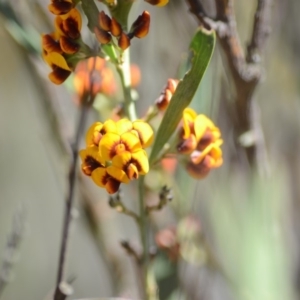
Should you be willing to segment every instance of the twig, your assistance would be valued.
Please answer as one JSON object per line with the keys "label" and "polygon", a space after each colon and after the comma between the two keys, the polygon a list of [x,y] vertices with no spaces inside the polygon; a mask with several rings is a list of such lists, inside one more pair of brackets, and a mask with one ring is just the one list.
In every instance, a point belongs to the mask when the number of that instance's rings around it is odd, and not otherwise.
{"label": "twig", "polygon": [[22,205],[16,212],[13,218],[12,227],[12,231],[8,237],[6,246],[2,263],[0,269],[0,298],[5,287],[9,282],[12,275],[12,269],[14,265],[17,254],[21,243],[25,228],[25,213],[24,208]]}
{"label": "twig", "polygon": [[61,284],[64,284],[63,279],[65,272],[66,262],[66,258],[68,243],[70,228],[72,217],[72,211],[74,200],[74,192],[75,188],[78,159],[78,151],[80,140],[84,130],[88,111],[93,102],[95,97],[93,94],[93,85],[94,85],[92,73],[95,68],[96,60],[95,58],[92,70],[90,72],[90,85],[89,89],[90,93],[83,99],[82,105],[80,111],[80,116],[76,131],[75,141],[72,146],[72,150],[70,166],[68,180],[68,192],[65,211],[63,229],[60,251],[58,269],[56,285],[56,288],[54,296],[54,300],[64,300],[69,294],[70,289],[67,289],[65,293],[61,288]]}
{"label": "twig", "polygon": [[235,16],[233,6],[233,0],[215,0],[217,13],[215,19],[209,17],[203,8],[201,0],[186,0],[190,8],[190,12],[196,16],[200,24],[206,27],[211,28],[216,30],[217,36],[222,49],[225,55],[227,63],[235,88],[236,93],[235,98],[235,109],[233,112],[233,118],[237,131],[236,133],[237,141],[241,134],[248,132],[252,132],[253,136],[253,141],[247,145],[245,149],[249,163],[253,166],[257,162],[260,152],[264,152],[263,144],[264,144],[259,124],[257,120],[257,114],[253,107],[253,95],[256,88],[262,77],[262,71],[259,58],[265,45],[267,35],[269,34],[270,13],[273,0],[258,0],[258,4],[253,27],[252,37],[248,47],[248,52],[246,58],[242,48],[237,30]]}

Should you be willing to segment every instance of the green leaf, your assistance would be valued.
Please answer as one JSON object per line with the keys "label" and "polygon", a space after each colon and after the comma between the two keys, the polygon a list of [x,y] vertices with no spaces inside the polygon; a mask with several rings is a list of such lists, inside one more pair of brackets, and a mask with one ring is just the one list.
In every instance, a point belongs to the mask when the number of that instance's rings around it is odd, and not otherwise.
{"label": "green leaf", "polygon": [[94,1],[92,0],[82,0],[82,8],[88,20],[88,27],[92,33],[93,31],[94,33],[94,28],[98,26],[98,16],[99,12],[97,7]]}
{"label": "green leaf", "polygon": [[209,63],[215,46],[215,35],[214,31],[209,31],[200,27],[194,36],[190,45],[190,50],[193,56],[192,58],[190,70],[186,73],[182,81],[178,85],[158,130],[156,137],[149,160],[151,164],[156,158],[164,146],[176,129],[176,128],[182,117],[183,110],[189,105],[193,98],[193,97]]}

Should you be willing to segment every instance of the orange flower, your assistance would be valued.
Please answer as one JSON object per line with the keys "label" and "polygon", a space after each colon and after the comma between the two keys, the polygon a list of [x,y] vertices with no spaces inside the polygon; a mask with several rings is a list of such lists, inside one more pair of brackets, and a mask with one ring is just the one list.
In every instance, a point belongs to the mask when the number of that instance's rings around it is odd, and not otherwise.
{"label": "orange flower", "polygon": [[94,97],[97,93],[101,93],[111,96],[116,90],[116,82],[112,70],[106,66],[105,60],[99,57],[93,57],[86,60],[79,62],[75,70],[74,83],[75,90],[77,95],[81,98],[86,94],[91,92]]}

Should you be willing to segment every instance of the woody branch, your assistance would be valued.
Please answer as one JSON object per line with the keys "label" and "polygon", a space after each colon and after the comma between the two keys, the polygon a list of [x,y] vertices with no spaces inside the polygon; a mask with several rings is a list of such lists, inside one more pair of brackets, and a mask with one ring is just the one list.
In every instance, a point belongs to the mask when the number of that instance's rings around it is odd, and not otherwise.
{"label": "woody branch", "polygon": [[233,0],[215,0],[216,8],[216,18],[208,16],[203,7],[201,0],[187,0],[191,13],[195,15],[200,25],[214,29],[217,35],[219,43],[225,55],[226,61],[232,80],[235,89],[234,108],[232,111],[232,117],[236,131],[235,136],[237,141],[240,135],[246,132],[252,132],[254,138],[252,144],[245,148],[248,161],[251,166],[261,162],[262,154],[264,152],[263,145],[263,139],[254,105],[253,97],[256,89],[262,77],[263,71],[261,63],[261,56],[265,46],[267,38],[270,32],[270,19],[272,0],[258,0],[253,26],[252,36],[247,48],[246,55],[243,50],[237,30],[233,4]]}

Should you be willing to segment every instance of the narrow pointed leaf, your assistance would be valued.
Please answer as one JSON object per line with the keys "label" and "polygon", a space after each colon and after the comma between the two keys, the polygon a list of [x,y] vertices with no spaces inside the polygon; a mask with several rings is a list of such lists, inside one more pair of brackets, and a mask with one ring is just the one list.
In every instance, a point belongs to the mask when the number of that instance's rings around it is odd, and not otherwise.
{"label": "narrow pointed leaf", "polygon": [[182,112],[191,102],[209,63],[214,49],[215,41],[215,35],[214,31],[209,31],[200,27],[194,36],[190,45],[190,50],[193,56],[191,62],[191,68],[185,75],[182,81],[180,81],[164,116],[157,133],[150,157],[150,164],[154,161],[164,146],[176,129],[176,128],[182,117]]}

